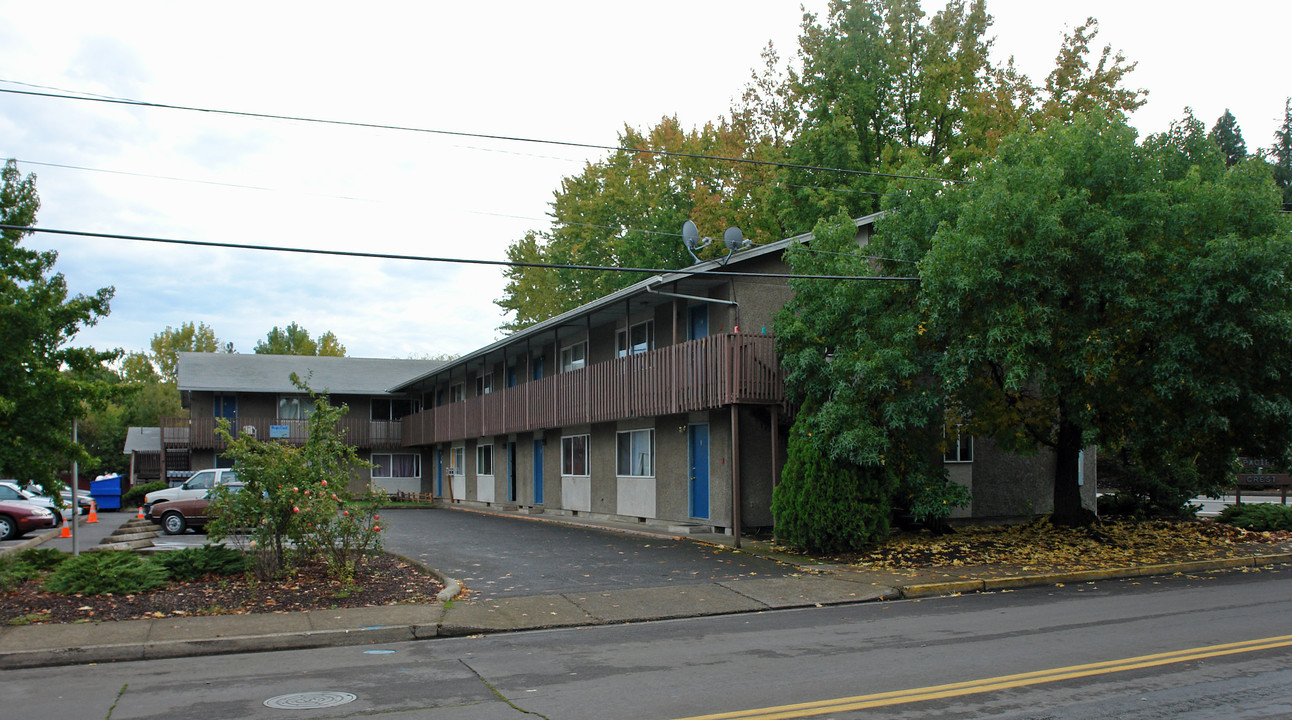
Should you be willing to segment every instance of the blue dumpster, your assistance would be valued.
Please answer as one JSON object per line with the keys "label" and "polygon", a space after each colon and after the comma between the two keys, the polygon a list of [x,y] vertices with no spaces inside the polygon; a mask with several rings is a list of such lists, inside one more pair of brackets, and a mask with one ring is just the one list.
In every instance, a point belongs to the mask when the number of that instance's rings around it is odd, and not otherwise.
{"label": "blue dumpster", "polygon": [[100,510],[116,510],[121,508],[122,486],[122,476],[114,475],[104,476],[91,482],[90,494]]}

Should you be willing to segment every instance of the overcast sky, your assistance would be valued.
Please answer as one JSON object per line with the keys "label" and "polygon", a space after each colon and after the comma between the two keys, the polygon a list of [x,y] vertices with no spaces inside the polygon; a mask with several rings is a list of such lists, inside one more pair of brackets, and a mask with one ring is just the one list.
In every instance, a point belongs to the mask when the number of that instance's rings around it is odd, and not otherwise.
{"label": "overcast sky", "polygon": [[[278,2],[79,2],[0,0],[0,89],[33,90],[32,85],[174,105],[609,145],[624,126],[646,127],[671,114],[689,128],[727,113],[770,39],[785,57],[794,55],[802,13],[797,2],[758,0],[555,1],[312,3]],[[42,205],[37,224],[47,228],[193,240],[502,260],[506,246],[529,230],[546,228],[545,212],[559,181],[605,153],[563,147],[122,106],[0,93],[0,158],[17,158],[24,173],[35,172]],[[77,343],[144,351],[154,333],[187,321],[203,321],[245,353],[274,326],[297,321],[314,335],[333,330],[354,357],[392,357],[467,352],[498,339],[500,268],[183,247],[36,234],[26,244],[59,251],[58,269],[77,293],[115,285],[111,315],[79,336]],[[1048,75],[1064,33],[1089,15],[1100,19],[1099,44],[1110,44],[1140,64],[1128,84],[1150,90],[1149,101],[1131,120],[1142,134],[1164,130],[1190,106],[1209,128],[1227,107],[1236,115],[1249,148],[1269,147],[1292,87],[1287,70],[1292,4],[1284,0],[1209,2],[989,0],[997,60],[1010,56],[1036,82]],[[826,0],[810,0],[807,10],[823,11]]]}

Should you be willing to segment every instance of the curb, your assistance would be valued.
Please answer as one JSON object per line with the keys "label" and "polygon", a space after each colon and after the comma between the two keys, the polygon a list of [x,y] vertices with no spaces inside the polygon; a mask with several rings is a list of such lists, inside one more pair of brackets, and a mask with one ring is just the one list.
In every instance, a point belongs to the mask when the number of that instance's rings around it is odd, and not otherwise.
{"label": "curb", "polygon": [[[524,631],[547,628],[628,624],[647,621],[648,617],[600,618],[588,615],[585,621],[523,621],[480,623],[461,618],[450,618],[441,610],[435,623],[375,625],[365,627],[307,630],[256,635],[228,636],[30,649],[0,652],[0,670],[105,662],[158,659],[223,654],[349,646]],[[904,599],[908,600],[1065,583],[1183,574],[1239,568],[1292,564],[1292,552],[1119,568],[913,584],[853,600],[831,600],[831,606],[859,604]],[[773,610],[822,605],[809,601],[747,609],[713,608],[713,612],[690,612],[667,615],[672,618],[767,612]],[[444,602],[462,593],[461,583],[428,568],[446,587],[436,598]],[[404,560],[422,567],[421,563],[396,555]]]}

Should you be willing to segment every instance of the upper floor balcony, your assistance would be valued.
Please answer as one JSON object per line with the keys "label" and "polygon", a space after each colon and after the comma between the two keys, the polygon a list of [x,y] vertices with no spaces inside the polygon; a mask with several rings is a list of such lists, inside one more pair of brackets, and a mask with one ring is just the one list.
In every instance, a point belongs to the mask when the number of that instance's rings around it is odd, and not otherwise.
{"label": "upper floor balcony", "polygon": [[[161,419],[162,446],[171,448],[184,447],[195,450],[224,450],[228,443],[215,431],[220,418],[210,417],[178,418],[167,417]],[[400,421],[370,420],[362,418],[343,417],[340,424],[346,442],[364,449],[393,449],[403,447]],[[308,420],[239,416],[230,420],[230,434],[235,437],[244,433],[251,433],[260,440],[279,440],[298,445],[304,444],[308,434]]]}
{"label": "upper floor balcony", "polygon": [[591,365],[403,417],[400,436],[405,447],[592,423],[714,409],[735,404],[781,404],[785,396],[773,337],[763,335],[722,334]]}

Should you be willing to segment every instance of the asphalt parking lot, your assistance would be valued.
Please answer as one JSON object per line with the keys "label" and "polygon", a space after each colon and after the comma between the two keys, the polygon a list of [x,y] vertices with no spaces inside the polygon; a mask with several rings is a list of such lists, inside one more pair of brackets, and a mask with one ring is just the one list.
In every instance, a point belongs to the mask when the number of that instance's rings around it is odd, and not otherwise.
{"label": "asphalt parking lot", "polygon": [[749,577],[780,577],[798,571],[789,566],[727,549],[665,536],[654,537],[570,526],[559,523],[448,509],[401,509],[382,512],[385,548],[436,569],[457,580],[478,597],[493,598],[714,582]]}
{"label": "asphalt parking lot", "polygon": [[[462,582],[478,598],[502,598],[555,593],[640,588],[731,580],[747,577],[782,577],[796,570],[767,559],[687,540],[578,527],[551,522],[448,509],[394,509],[381,512],[384,549],[412,559]],[[123,523],[136,516],[132,512],[99,513],[99,524],[79,526],[79,547],[86,551]],[[159,534],[153,543],[158,550],[200,546],[208,541],[206,535],[190,531],[178,536]],[[71,552],[73,540],[54,538],[41,545]],[[34,532],[21,540],[2,543],[0,547],[15,545],[41,535]]]}

